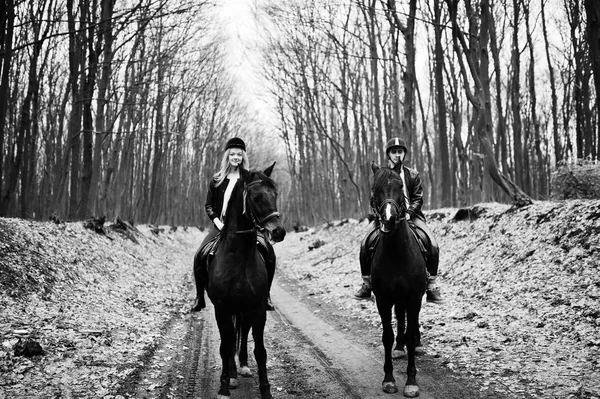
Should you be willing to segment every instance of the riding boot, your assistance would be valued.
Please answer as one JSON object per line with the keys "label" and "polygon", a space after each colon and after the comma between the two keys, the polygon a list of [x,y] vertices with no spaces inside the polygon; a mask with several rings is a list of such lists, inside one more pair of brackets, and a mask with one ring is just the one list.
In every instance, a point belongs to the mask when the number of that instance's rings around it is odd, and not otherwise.
{"label": "riding boot", "polygon": [[373,229],[367,234],[360,247],[359,258],[363,283],[357,292],[353,296],[357,299],[370,299],[372,291],[371,282],[371,263],[376,243],[377,243],[379,235],[379,230],[376,224],[374,224]]}
{"label": "riding boot", "polygon": [[361,286],[358,291],[354,294],[354,298],[362,300],[365,299],[369,299],[371,298],[372,290],[371,281],[371,277],[370,275],[368,276],[362,276],[363,282]]}
{"label": "riding boot", "polygon": [[263,257],[265,261],[265,266],[267,271],[268,279],[268,289],[269,291],[267,299],[267,305],[266,310],[271,311],[276,310],[271,302],[270,291],[274,276],[276,264],[276,256],[273,248],[271,244],[260,234],[257,238],[257,247],[260,253]]}
{"label": "riding boot", "polygon": [[427,258],[426,262],[428,281],[426,292],[426,298],[427,302],[438,304],[444,303],[440,288],[436,284],[437,276],[438,272],[439,258],[439,248],[436,242],[430,239],[428,243],[428,249],[429,255]]}
{"label": "riding boot", "polygon": [[441,295],[441,291],[439,287],[436,283],[437,276],[428,276],[428,279],[426,293],[426,298],[427,302],[438,304],[441,304],[445,302]]}
{"label": "riding boot", "polygon": [[203,265],[203,261],[201,258],[200,251],[198,251],[194,259],[194,275],[196,287],[196,297],[193,305],[191,309],[192,312],[196,312],[201,310],[205,308],[206,306],[204,295],[206,278],[207,273],[206,269]]}
{"label": "riding boot", "polygon": [[203,256],[202,251],[203,247],[199,248],[194,257],[194,279],[196,283],[196,298],[192,307],[191,312],[198,312],[206,307],[206,302],[204,299],[204,290],[206,286],[206,282],[208,279],[208,261],[214,255],[210,254]]}

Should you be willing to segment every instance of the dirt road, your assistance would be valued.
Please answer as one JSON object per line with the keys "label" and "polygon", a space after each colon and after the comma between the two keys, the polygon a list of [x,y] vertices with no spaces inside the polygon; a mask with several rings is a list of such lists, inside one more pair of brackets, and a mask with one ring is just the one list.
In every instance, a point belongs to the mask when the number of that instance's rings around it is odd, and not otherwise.
{"label": "dirt road", "polygon": [[[356,329],[351,333],[335,322],[326,308],[314,309],[309,303],[298,301],[298,287],[279,277],[272,288],[272,295],[276,308],[276,312],[269,312],[265,338],[268,354],[268,367],[272,393],[275,398],[328,398],[332,399],[394,397],[402,397],[401,392],[391,395],[381,392],[383,348],[362,345]],[[176,317],[171,322],[160,345],[148,355],[144,366],[122,389],[121,395],[139,398],[214,398],[217,392],[221,364],[218,352],[219,338],[212,306],[208,301],[208,307],[203,312]],[[502,396],[482,395],[476,387],[470,387],[467,382],[450,373],[433,358],[424,355],[418,358],[419,373],[417,377],[421,388],[421,398],[501,398]],[[252,378],[239,378],[239,388],[232,390],[232,398],[259,398],[258,381],[255,374]],[[405,378],[405,360],[394,361],[396,379],[401,391]],[[255,365],[251,354],[250,367]],[[249,350],[254,348],[251,340]]]}

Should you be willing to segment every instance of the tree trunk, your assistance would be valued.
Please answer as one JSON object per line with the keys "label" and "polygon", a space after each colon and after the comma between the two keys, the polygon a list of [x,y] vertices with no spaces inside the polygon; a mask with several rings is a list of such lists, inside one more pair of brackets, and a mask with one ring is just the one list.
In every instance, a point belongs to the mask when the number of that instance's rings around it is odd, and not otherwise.
{"label": "tree trunk", "polygon": [[405,40],[406,64],[406,69],[403,76],[404,88],[404,110],[402,123],[402,127],[409,149],[409,155],[413,163],[417,163],[419,144],[417,140],[415,121],[415,98],[416,70],[415,61],[416,57],[415,38],[415,27],[416,5],[416,0],[410,0],[409,7],[409,14],[407,20],[406,28],[403,32]]}
{"label": "tree trunk", "polygon": [[536,83],[535,67],[534,44],[532,37],[529,19],[530,18],[529,5],[524,3],[523,6],[525,13],[526,31],[530,58],[528,76],[530,101],[531,103],[531,123],[533,131],[533,135],[535,151],[535,163],[537,175],[535,182],[537,185],[537,190],[533,191],[544,197],[548,195],[546,174],[544,165],[546,164],[541,148],[542,140],[540,130],[540,125],[537,114],[537,96],[535,87]]}
{"label": "tree trunk", "polygon": [[[587,33],[589,48],[592,64],[592,68],[594,79],[596,97],[595,95],[596,118],[600,115],[600,2],[596,0],[585,0],[585,4],[588,26]],[[596,147],[592,147],[590,142],[590,147],[592,159],[598,159],[598,155],[600,155],[600,132],[598,124],[595,125],[593,135]]]}
{"label": "tree trunk", "polygon": [[71,156],[70,175],[70,186],[68,212],[69,219],[75,218],[77,209],[79,194],[79,180],[81,144],[80,134],[82,110],[81,109],[80,79],[83,72],[84,59],[83,55],[84,31],[82,27],[86,26],[86,19],[87,13],[86,4],[86,0],[82,1],[80,9],[80,29],[78,30],[75,25],[75,13],[73,9],[73,0],[67,0],[68,21],[69,33],[69,75],[71,91],[71,109],[68,128],[68,139]]}
{"label": "tree trunk", "polygon": [[98,89],[96,111],[96,138],[94,142],[93,163],[92,173],[90,187],[89,201],[94,215],[101,216],[100,212],[98,195],[100,188],[102,148],[107,148],[105,144],[110,133],[106,131],[107,127],[106,122],[106,108],[108,104],[107,91],[112,73],[112,67],[113,53],[112,46],[113,42],[112,21],[113,9],[115,0],[102,0],[101,21],[99,27],[99,33],[96,48],[97,53],[102,47],[102,55],[101,76],[98,82]]}
{"label": "tree trunk", "polygon": [[[14,23],[15,16],[13,0],[0,1],[0,49],[2,54],[0,66],[1,71],[0,80],[0,193],[3,193],[2,181],[4,180],[4,142],[6,131],[5,127],[7,107],[9,102],[10,88],[10,84],[9,80],[10,74],[12,55],[12,46]],[[0,200],[0,216],[8,216],[8,210],[5,206],[3,200]]]}
{"label": "tree trunk", "polygon": [[520,55],[519,32],[520,8],[520,0],[513,0],[513,17],[512,48],[511,54],[512,76],[510,77],[511,87],[511,106],[513,121],[512,125],[513,129],[513,137],[514,169],[515,181],[517,185],[522,186],[525,181],[524,174],[528,172],[524,168],[524,160],[522,133],[521,108],[520,77]]}
{"label": "tree trunk", "polygon": [[[83,127],[82,133],[83,139],[82,168],[80,193],[77,214],[79,219],[83,220],[91,216],[102,216],[100,215],[92,215],[92,211],[89,206],[90,202],[91,181],[93,172],[93,153],[94,131],[92,108],[93,95],[97,77],[99,48],[95,47],[94,39],[96,30],[94,21],[92,17],[97,7],[97,0],[93,0],[89,11],[89,17],[90,23],[88,28],[87,41],[87,49],[88,56],[87,73],[82,90],[82,107],[83,113],[82,117]],[[102,36],[98,35],[100,41]]]}
{"label": "tree trunk", "polygon": [[[441,207],[452,207],[452,197],[451,193],[452,181],[451,171],[449,157],[449,151],[446,115],[447,111],[445,95],[445,87],[443,74],[444,68],[444,56],[442,42],[442,33],[441,16],[442,6],[439,0],[434,0],[434,32],[435,40],[434,47],[434,60],[435,92],[437,108],[438,134],[441,168]],[[432,180],[431,185],[434,185]]]}
{"label": "tree trunk", "polygon": [[546,21],[545,8],[545,4],[547,0],[541,0],[541,16],[545,49],[545,53],[548,66],[550,88],[551,90],[551,105],[552,131],[552,135],[554,146],[555,166],[561,162],[563,158],[563,149],[560,138],[559,131],[558,100],[554,68],[551,57]]}

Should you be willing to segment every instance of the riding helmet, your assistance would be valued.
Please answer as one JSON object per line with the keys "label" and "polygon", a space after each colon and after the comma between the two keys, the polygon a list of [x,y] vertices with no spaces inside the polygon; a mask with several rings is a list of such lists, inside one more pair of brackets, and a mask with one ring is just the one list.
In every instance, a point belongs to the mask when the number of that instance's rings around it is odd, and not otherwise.
{"label": "riding helmet", "polygon": [[407,154],[408,150],[407,145],[403,139],[396,137],[391,139],[387,142],[385,149],[387,155],[389,152],[392,148],[400,147],[404,149]]}
{"label": "riding helmet", "polygon": [[235,137],[230,139],[229,139],[226,145],[225,150],[227,150],[231,148],[238,148],[244,150],[242,151],[246,151],[246,147],[244,142],[241,138]]}

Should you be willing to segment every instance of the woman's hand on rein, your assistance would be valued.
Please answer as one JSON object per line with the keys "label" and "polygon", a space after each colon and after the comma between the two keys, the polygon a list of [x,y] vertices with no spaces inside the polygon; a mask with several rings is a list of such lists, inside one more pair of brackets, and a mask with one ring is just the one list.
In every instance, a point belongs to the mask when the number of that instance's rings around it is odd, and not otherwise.
{"label": "woman's hand on rein", "polygon": [[222,221],[221,223],[221,220],[217,218],[215,218],[214,220],[213,218],[213,222],[216,227],[219,231],[222,230],[222,229],[224,225]]}

